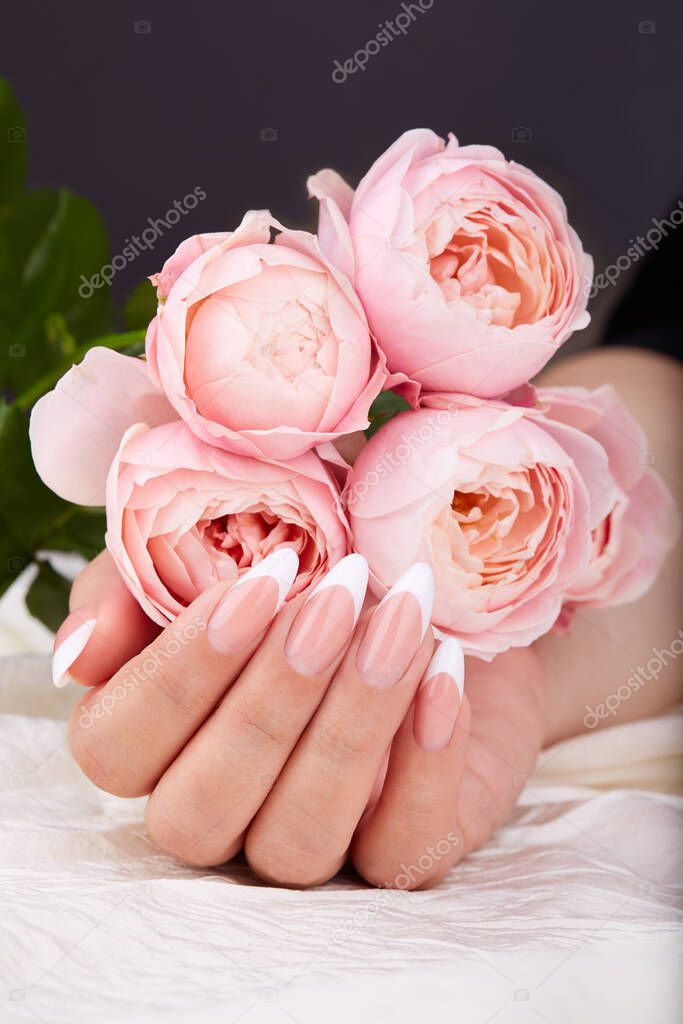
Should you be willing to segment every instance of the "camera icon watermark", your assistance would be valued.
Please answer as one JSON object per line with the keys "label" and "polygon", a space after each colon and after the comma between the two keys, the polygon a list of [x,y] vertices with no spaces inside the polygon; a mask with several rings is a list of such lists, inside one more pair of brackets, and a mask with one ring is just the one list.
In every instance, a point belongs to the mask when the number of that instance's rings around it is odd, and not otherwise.
{"label": "camera icon watermark", "polygon": [[276,142],[278,138],[278,132],[276,128],[269,127],[265,128],[260,128],[260,142]]}
{"label": "camera icon watermark", "polygon": [[11,556],[7,562],[7,568],[9,573],[21,573],[26,567],[28,563],[26,559],[20,556]]}
{"label": "camera icon watermark", "polygon": [[9,346],[8,351],[10,358],[23,358],[26,354],[26,349],[24,345],[18,343],[14,343]]}
{"label": "camera icon watermark", "polygon": [[651,35],[655,34],[656,30],[656,22],[649,20],[643,20],[638,23],[638,33],[645,35]]}
{"label": "camera icon watermark", "polygon": [[133,28],[134,34],[141,35],[147,35],[151,34],[152,28],[151,22],[147,20],[138,20],[133,23]]}
{"label": "camera icon watermark", "polygon": [[7,137],[9,142],[26,142],[27,138],[27,134],[25,128],[18,126],[8,128]]}
{"label": "camera icon watermark", "polygon": [[531,139],[531,131],[528,127],[518,126],[512,130],[512,139],[516,142],[529,142]]}
{"label": "camera icon watermark", "polygon": [[411,243],[412,239],[410,235],[392,235],[387,238],[386,243],[386,248],[391,249],[401,250],[408,247]]}

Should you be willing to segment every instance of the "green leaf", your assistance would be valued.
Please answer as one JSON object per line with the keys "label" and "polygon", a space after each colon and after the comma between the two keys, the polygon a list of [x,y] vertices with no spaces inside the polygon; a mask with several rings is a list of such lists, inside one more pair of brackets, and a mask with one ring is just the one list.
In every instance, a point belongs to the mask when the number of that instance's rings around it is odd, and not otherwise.
{"label": "green leaf", "polygon": [[157,303],[156,290],[149,280],[143,280],[136,287],[129,296],[124,305],[124,325],[129,330],[141,329],[146,330],[149,323],[157,314]]}
{"label": "green leaf", "polygon": [[[64,361],[64,339],[69,335],[82,344],[111,328],[113,317],[112,299],[109,286],[94,288],[87,282],[109,262],[109,247],[105,228],[99,213],[90,202],[66,190],[40,189],[19,196],[0,227],[0,310],[3,314],[0,326],[0,385],[16,393]],[[63,327],[55,333],[56,314]]]}
{"label": "green leaf", "polygon": [[3,487],[0,491],[0,595],[35,557],[37,551],[54,550],[79,553],[90,560],[104,547],[105,515],[101,509],[82,508],[62,500],[43,484],[33,465],[28,434],[28,419],[18,405],[0,402],[0,464],[3,468]]}
{"label": "green leaf", "polygon": [[71,583],[59,574],[45,561],[40,561],[38,574],[31,585],[27,594],[26,602],[29,612],[53,631],[57,630],[68,614],[68,601]]}
{"label": "green leaf", "polygon": [[48,550],[71,552],[75,552],[90,560],[96,556],[104,547],[104,539],[106,528],[106,517],[104,511],[100,509],[76,507],[72,506],[72,513],[44,537],[44,548]]}
{"label": "green leaf", "polygon": [[400,396],[389,390],[381,393],[372,404],[369,413],[370,425],[364,433],[369,439],[379,428],[401,412],[410,409],[409,403]]}
{"label": "green leaf", "polygon": [[144,349],[144,332],[138,330],[103,336],[77,348],[72,357],[52,370],[30,386],[16,400],[17,406],[24,410],[29,409],[41,396],[54,388],[59,379],[72,365],[80,363],[90,349],[94,347],[106,347],[130,355],[139,355]]}
{"label": "green leaf", "polygon": [[[14,554],[18,557],[32,557],[34,552],[57,522],[71,514],[72,506],[58,497],[43,484],[34,468],[30,449],[27,418],[17,406],[1,402],[0,407],[0,464],[3,470],[3,487],[0,493],[0,529],[13,540]],[[0,575],[7,571],[7,566],[0,565]]]}
{"label": "green leaf", "polygon": [[26,125],[22,111],[9,85],[4,79],[0,78],[0,215],[5,206],[12,202],[22,191],[25,177],[27,157]]}

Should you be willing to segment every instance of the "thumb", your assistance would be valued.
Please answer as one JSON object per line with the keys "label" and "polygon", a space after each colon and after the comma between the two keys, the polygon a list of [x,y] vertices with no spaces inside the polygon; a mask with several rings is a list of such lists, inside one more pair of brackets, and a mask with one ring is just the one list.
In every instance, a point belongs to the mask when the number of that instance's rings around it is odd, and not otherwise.
{"label": "thumb", "polygon": [[105,682],[123,665],[142,650],[161,630],[147,617],[127,588],[109,552],[105,550],[98,555],[79,575],[73,583],[69,601],[70,613],[56,634],[53,649],[53,681],[58,688],[66,685],[71,678],[86,685],[93,685]]}

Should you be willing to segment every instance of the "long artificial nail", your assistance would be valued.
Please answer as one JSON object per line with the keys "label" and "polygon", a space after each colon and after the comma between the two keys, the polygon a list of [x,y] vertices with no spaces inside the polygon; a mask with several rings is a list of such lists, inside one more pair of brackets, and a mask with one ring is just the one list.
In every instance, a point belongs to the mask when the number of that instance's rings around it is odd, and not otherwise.
{"label": "long artificial nail", "polygon": [[447,748],[451,740],[461,703],[464,687],[464,658],[461,644],[454,638],[448,638],[441,642],[430,662],[416,696],[413,729],[416,742],[426,752],[440,752]]}
{"label": "long artificial nail", "polygon": [[[93,633],[96,623],[96,618],[92,617],[84,618],[85,611],[71,613],[67,618],[60,629],[55,642],[52,661],[52,677],[54,685],[59,688],[66,686],[70,680],[68,671],[81,654],[87,645]],[[67,634],[64,639],[60,639],[64,632]]]}
{"label": "long artificial nail", "polygon": [[322,672],[332,664],[351,637],[362,608],[368,581],[368,563],[362,555],[354,553],[347,556],[337,563],[315,587],[298,613],[290,629],[284,649],[285,656],[295,671],[302,675],[313,676]]}
{"label": "long artificial nail", "polygon": [[434,597],[434,580],[431,568],[425,563],[418,562],[409,568],[396,582],[373,612],[356,655],[356,666],[360,675],[372,686],[379,688],[389,688],[401,678],[415,655],[429,626]]}
{"label": "long artificial nail", "polygon": [[296,552],[291,548],[281,548],[275,550],[241,577],[220,601],[208,620],[207,633],[212,646],[221,653],[233,653],[252,643],[269,624],[284,602],[297,574],[299,562]]}

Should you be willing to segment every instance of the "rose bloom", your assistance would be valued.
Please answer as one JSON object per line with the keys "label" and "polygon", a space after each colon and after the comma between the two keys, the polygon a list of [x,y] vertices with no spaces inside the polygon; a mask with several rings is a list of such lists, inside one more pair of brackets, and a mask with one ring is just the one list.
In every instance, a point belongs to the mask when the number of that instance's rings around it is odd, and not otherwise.
{"label": "rose bloom", "polygon": [[290,593],[294,595],[319,578],[350,550],[350,536],[337,485],[319,456],[311,451],[286,463],[274,465],[207,446],[186,427],[149,376],[144,360],[124,356],[104,348],[94,348],[60,380],[56,388],[37,403],[32,414],[30,432],[35,465],[46,484],[67,500],[82,504],[107,505],[107,544],[129,588],[149,616],[162,626],[171,620],[203,590],[222,579],[236,578],[278,547],[291,546],[299,557],[299,573]]}
{"label": "rose bloom", "polygon": [[186,240],[152,280],[157,286],[159,309],[147,332],[146,350],[150,371],[179,415],[201,439],[227,450],[260,458],[289,459],[313,447],[368,425],[368,408],[386,381],[385,363],[372,341],[363,307],[347,278],[325,260],[313,234],[282,230],[271,244],[271,229],[282,229],[267,211],[251,212],[233,233],[202,235]]}
{"label": "rose bloom", "polygon": [[277,548],[292,547],[299,557],[299,571],[288,597],[294,596],[319,578],[350,550],[350,534],[341,506],[337,487],[318,456],[311,451],[285,465],[276,465],[227,452],[204,443],[182,423],[175,422],[152,428],[134,425],[125,435],[110,469],[107,486],[107,545],[128,586],[150,618],[164,625],[214,583],[241,575]]}
{"label": "rose bloom", "polygon": [[[437,590],[432,623],[445,634],[459,637],[466,652],[488,660],[511,647],[528,645],[555,625],[566,599],[603,603],[633,599],[651,584],[673,535],[669,527],[655,540],[644,522],[669,523],[672,502],[662,484],[639,464],[633,422],[611,389],[600,389],[596,405],[541,392],[534,406],[439,394],[423,396],[423,409],[401,413],[380,429],[358,456],[347,485],[347,498],[356,549],[369,559],[374,593],[381,595],[413,561],[427,561],[434,570]],[[536,393],[528,387],[522,397],[527,403]],[[628,435],[621,433],[623,421],[629,421]],[[615,428],[604,421],[614,414]]]}
{"label": "rose bloom", "polygon": [[591,390],[584,388],[545,388],[537,390],[538,403],[547,416],[582,430],[601,443],[607,453],[610,471],[616,485],[616,499],[612,509],[592,533],[592,555],[588,566],[568,587],[560,625],[569,626],[576,607],[582,604],[597,606],[619,605],[636,600],[649,590],[663,563],[667,553],[675,544],[680,528],[679,516],[671,494],[659,474],[648,466],[649,450],[647,437],[610,384]]}
{"label": "rose bloom", "polygon": [[553,189],[524,166],[506,160],[497,149],[478,145],[461,146],[452,134],[446,143],[432,131],[420,129],[406,132],[373,165],[354,192],[334,171],[323,171],[309,180],[309,192],[321,200],[319,235],[324,252],[352,278],[391,371],[403,373],[429,390],[464,392],[483,397],[499,396],[529,379],[540,370],[562,342],[589,322],[586,305],[593,264],[568,221],[563,200]]}

